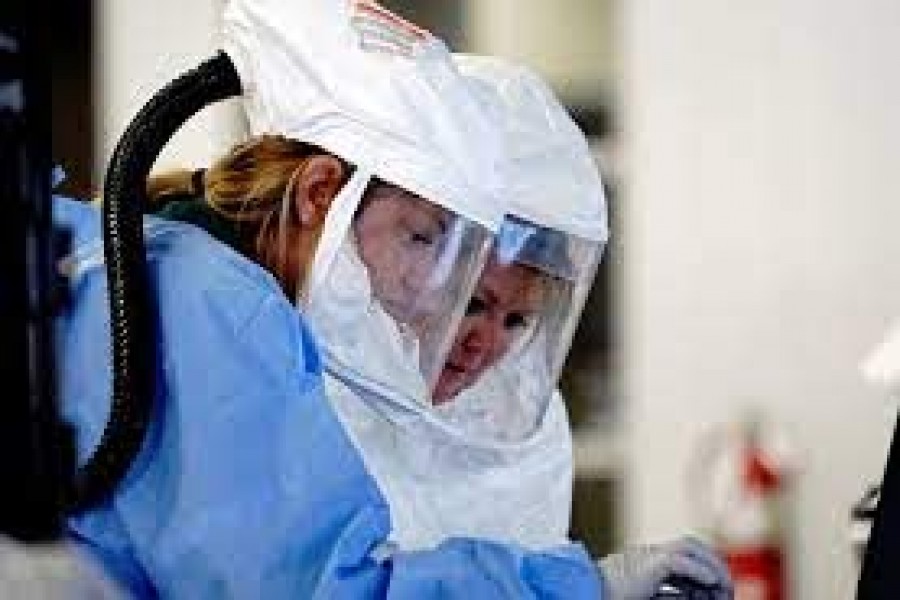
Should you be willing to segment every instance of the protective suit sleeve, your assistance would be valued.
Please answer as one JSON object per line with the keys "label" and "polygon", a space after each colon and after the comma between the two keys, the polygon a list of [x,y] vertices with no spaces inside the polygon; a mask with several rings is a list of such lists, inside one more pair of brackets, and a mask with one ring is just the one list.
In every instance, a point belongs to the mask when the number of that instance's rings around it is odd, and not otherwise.
{"label": "protective suit sleeve", "polygon": [[[372,553],[390,537],[390,514],[380,493],[322,393],[320,359],[300,317],[268,274],[191,226],[156,221],[146,230],[149,266],[159,305],[160,369],[154,420],[138,458],[112,500],[67,522],[70,536],[100,559],[111,576],[137,598],[247,599],[494,597],[537,598],[598,598],[597,575],[591,560],[574,545],[552,553],[530,553],[514,547],[473,540],[451,540],[434,549],[375,560]],[[65,415],[76,426],[79,457],[84,461],[98,441],[109,410],[109,330],[97,213],[93,208],[57,200],[54,217],[71,225],[78,247],[65,266],[71,281],[72,306],[59,323],[62,404]]]}
{"label": "protective suit sleeve", "polygon": [[601,595],[597,571],[581,546],[569,545],[542,552],[530,553],[511,546],[479,540],[465,539],[452,539],[440,545],[437,549],[398,555],[393,558],[391,575],[386,596],[391,599],[434,598],[483,598],[600,599]]}

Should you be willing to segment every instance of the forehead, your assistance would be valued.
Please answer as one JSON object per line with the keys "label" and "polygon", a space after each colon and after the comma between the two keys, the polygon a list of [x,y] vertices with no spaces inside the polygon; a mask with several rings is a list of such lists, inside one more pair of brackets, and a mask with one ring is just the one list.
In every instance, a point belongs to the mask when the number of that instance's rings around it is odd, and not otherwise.
{"label": "forehead", "polygon": [[552,282],[551,278],[530,266],[517,263],[501,263],[493,256],[487,263],[477,287],[479,292],[487,295],[493,302],[502,303],[507,305],[533,309],[538,307],[543,301],[545,294]]}
{"label": "forehead", "polygon": [[367,217],[383,218],[387,219],[400,218],[406,216],[418,218],[446,219],[449,214],[447,210],[413,193],[392,185],[380,183],[373,186],[368,193],[368,200],[363,209]]}

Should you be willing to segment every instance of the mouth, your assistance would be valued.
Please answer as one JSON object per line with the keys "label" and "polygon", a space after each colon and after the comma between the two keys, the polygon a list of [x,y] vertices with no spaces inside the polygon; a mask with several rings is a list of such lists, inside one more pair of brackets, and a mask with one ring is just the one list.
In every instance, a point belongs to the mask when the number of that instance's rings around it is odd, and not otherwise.
{"label": "mouth", "polygon": [[451,400],[465,386],[464,382],[467,380],[469,370],[459,364],[452,362],[446,362],[440,375],[434,394],[433,401],[438,405]]}
{"label": "mouth", "polygon": [[444,367],[445,370],[457,375],[466,373],[469,370],[464,367],[455,363],[447,362]]}

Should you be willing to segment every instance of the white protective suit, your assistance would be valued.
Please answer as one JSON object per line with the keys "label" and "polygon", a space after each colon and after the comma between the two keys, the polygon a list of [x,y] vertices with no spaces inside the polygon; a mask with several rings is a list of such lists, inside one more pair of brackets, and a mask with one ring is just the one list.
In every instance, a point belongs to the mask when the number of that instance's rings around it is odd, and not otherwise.
{"label": "white protective suit", "polygon": [[[394,523],[393,539],[403,548],[428,547],[450,536],[467,535],[520,543],[530,547],[548,547],[566,541],[571,509],[572,463],[571,436],[563,399],[554,389],[556,378],[537,390],[526,394],[527,382],[516,379],[497,384],[501,368],[515,373],[534,372],[522,365],[511,364],[489,370],[474,387],[440,408],[399,406],[380,395],[355,385],[345,372],[333,369],[328,380],[329,394],[391,506]],[[578,297],[570,300],[569,319],[556,322],[566,350],[607,235],[606,208],[602,185],[584,137],[542,81],[527,70],[492,59],[460,56],[457,62],[481,99],[496,113],[512,158],[511,185],[506,191],[508,211],[531,222],[590,240],[594,256],[574,256],[586,263]],[[517,422],[514,433],[508,430],[512,415],[531,414],[524,427]]]}

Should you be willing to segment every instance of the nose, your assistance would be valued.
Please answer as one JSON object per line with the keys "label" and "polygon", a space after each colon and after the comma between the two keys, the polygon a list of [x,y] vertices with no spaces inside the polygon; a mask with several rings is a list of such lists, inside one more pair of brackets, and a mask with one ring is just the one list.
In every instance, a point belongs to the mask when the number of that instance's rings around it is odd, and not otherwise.
{"label": "nose", "polygon": [[471,325],[464,339],[463,347],[467,361],[467,367],[483,369],[492,365],[501,353],[505,331],[501,320],[485,317],[479,317]]}

